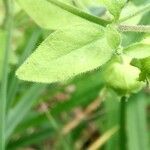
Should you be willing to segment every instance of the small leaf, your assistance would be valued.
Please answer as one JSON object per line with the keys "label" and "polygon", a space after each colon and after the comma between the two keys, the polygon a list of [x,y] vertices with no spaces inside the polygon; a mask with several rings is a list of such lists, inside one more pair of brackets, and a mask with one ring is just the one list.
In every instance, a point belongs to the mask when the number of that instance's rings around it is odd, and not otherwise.
{"label": "small leaf", "polygon": [[107,28],[106,32],[107,34],[106,33],[107,39],[111,47],[116,50],[117,48],[118,50],[118,48],[121,43],[121,35],[120,34],[114,26],[110,25],[108,25]]}
{"label": "small leaf", "polygon": [[146,58],[141,60],[141,67],[143,79],[145,77],[150,79],[150,57],[148,57]]}
{"label": "small leaf", "polygon": [[114,17],[116,19],[118,19],[122,9],[127,1],[128,0],[97,0],[104,5]]}
{"label": "small leaf", "polygon": [[48,83],[60,81],[68,79],[74,76],[97,68],[107,62],[111,57],[113,53],[113,49],[110,47],[105,35],[105,29],[102,27],[89,24],[88,26],[77,26],[69,30],[59,30],[51,34],[37,49],[24,63],[18,70],[16,74],[20,79],[25,80],[37,82],[43,82]]}
{"label": "small leaf", "polygon": [[144,40],[144,41],[137,43],[131,45],[124,49],[124,52],[129,56],[133,58],[142,59],[150,56],[150,44]]}

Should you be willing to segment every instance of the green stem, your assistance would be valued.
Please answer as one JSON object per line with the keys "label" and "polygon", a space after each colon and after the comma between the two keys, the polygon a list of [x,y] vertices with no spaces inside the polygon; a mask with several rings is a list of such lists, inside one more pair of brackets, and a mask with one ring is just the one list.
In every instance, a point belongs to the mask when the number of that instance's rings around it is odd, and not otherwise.
{"label": "green stem", "polygon": [[79,9],[68,4],[61,2],[57,0],[47,0],[47,1],[56,6],[73,14],[89,21],[100,25],[106,26],[106,25],[111,23],[110,21],[102,19],[98,17],[94,16]]}
{"label": "green stem", "polygon": [[6,11],[5,14],[6,15],[5,17],[3,26],[6,31],[7,31],[6,44],[4,52],[4,58],[2,70],[2,77],[0,91],[0,97],[1,95],[0,104],[0,150],[5,150],[5,125],[6,113],[6,109],[7,93],[7,88],[8,72],[8,60],[10,47],[11,43],[12,27],[12,1],[10,0],[4,0],[5,10]]}
{"label": "green stem", "polygon": [[133,17],[134,17],[142,13],[144,13],[150,10],[150,4],[145,5],[143,8],[142,8],[132,14],[129,15],[119,20],[119,24],[120,23],[132,18]]}
{"label": "green stem", "polygon": [[148,25],[131,25],[133,26],[127,25],[118,25],[118,30],[122,32],[141,32],[150,33],[150,26]]}
{"label": "green stem", "polygon": [[120,150],[126,150],[126,98],[124,95],[121,99],[120,110]]}

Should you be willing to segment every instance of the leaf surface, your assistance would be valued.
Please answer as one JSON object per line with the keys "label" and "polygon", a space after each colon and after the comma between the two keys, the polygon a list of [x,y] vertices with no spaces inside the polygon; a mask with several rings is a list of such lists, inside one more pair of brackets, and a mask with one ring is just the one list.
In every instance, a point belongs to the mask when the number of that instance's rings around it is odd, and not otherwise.
{"label": "leaf surface", "polygon": [[104,5],[115,18],[116,19],[118,19],[122,9],[127,1],[128,0],[98,0],[100,3]]}
{"label": "leaf surface", "polygon": [[146,58],[141,60],[141,65],[142,75],[145,79],[145,77],[148,79],[150,79],[150,57],[148,57]]}
{"label": "leaf surface", "polygon": [[90,22],[94,22],[98,24],[106,25],[107,23],[108,22],[104,20],[94,16],[87,13],[68,4],[61,1],[51,0],[17,0],[17,1],[19,4],[36,23],[43,28],[50,29],[58,29],[67,28],[74,25],[79,25],[85,24]]}
{"label": "leaf surface", "polygon": [[89,26],[76,26],[75,28],[68,30],[59,30],[51,34],[37,49],[24,63],[18,70],[16,74],[20,79],[25,80],[37,82],[43,82],[48,83],[66,80],[76,75],[95,69],[107,62],[111,57],[113,53],[113,49],[109,45],[106,36],[105,28],[89,24]]}
{"label": "leaf surface", "polygon": [[146,42],[138,42],[140,43],[136,43],[131,45],[124,49],[125,53],[129,56],[133,58],[142,59],[150,56],[150,44]]}

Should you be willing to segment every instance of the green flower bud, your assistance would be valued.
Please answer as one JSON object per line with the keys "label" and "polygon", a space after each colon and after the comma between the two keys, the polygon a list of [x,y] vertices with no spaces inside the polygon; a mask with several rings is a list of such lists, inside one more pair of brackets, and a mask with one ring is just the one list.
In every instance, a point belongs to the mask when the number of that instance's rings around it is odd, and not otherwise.
{"label": "green flower bud", "polygon": [[128,95],[132,93],[138,92],[143,86],[143,82],[138,81],[140,73],[140,70],[138,68],[131,65],[130,64],[130,59],[122,58],[124,59],[122,63],[118,62],[113,62],[106,70],[106,75],[105,79],[108,85],[109,86],[115,90],[117,92],[122,95]]}

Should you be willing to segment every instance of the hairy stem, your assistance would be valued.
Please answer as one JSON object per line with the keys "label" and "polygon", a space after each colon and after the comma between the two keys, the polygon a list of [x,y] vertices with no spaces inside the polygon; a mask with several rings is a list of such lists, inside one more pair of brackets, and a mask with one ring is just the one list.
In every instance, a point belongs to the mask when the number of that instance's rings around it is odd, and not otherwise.
{"label": "hairy stem", "polygon": [[122,32],[141,32],[150,33],[150,26],[148,25],[131,25],[133,26],[127,25],[118,25],[118,30]]}
{"label": "hairy stem", "polygon": [[10,47],[11,40],[12,22],[12,1],[10,0],[4,0],[5,10],[6,11],[5,14],[6,15],[5,17],[3,26],[6,31],[7,31],[6,44],[4,52],[4,58],[2,70],[2,77],[0,91],[0,150],[5,150],[5,125],[6,113],[6,109],[7,93],[7,88],[8,72],[8,59]]}
{"label": "hairy stem", "polygon": [[121,99],[120,110],[120,150],[126,150],[126,131],[125,127],[126,123],[126,98],[124,95]]}

